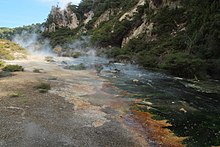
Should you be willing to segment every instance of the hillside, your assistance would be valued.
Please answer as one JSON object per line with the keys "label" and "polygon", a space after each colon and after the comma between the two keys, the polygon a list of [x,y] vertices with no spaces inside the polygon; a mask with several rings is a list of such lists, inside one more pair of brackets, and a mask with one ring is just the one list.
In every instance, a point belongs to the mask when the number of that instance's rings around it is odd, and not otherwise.
{"label": "hillside", "polygon": [[42,33],[42,24],[38,23],[36,24],[35,24],[24,26],[13,28],[0,27],[0,39],[3,39],[12,40],[14,36],[18,34],[22,34],[23,32],[34,33],[38,33],[38,34]]}
{"label": "hillside", "polygon": [[[63,45],[81,36],[91,36],[91,41],[94,45],[105,49],[104,53],[111,57],[120,60],[126,59],[148,68],[157,68],[167,70],[173,75],[187,78],[200,79],[213,78],[220,79],[220,52],[219,48],[220,44],[220,14],[219,16],[220,5],[219,0],[206,0],[202,1],[198,0],[122,0],[111,0],[113,1],[106,0],[102,1],[98,0],[84,0],[77,6],[69,4],[66,9],[61,11],[59,7],[53,7],[45,24],[46,30],[43,34],[45,37],[50,38],[53,46],[59,45]],[[69,27],[74,23],[74,27]]]}
{"label": "hillside", "polygon": [[25,49],[19,46],[19,45],[8,40],[0,39],[0,59],[11,60],[25,58],[26,54],[26,53]]}
{"label": "hillside", "polygon": [[[1,103],[0,112],[0,146],[14,146],[18,147],[29,146],[55,146],[137,147],[220,147],[220,28],[220,0],[82,0],[79,5],[68,4],[63,9],[63,3],[71,0],[62,0],[57,6],[53,6],[45,22],[41,24],[35,24],[14,28],[0,28],[0,99]],[[44,8],[34,4],[38,13],[45,13]],[[20,16],[15,9],[10,9],[18,19]],[[29,18],[25,9],[21,9],[25,18]],[[18,9],[25,6],[26,2],[18,4]],[[8,17],[2,21],[11,22]],[[9,4],[5,8],[13,8]],[[35,19],[41,15],[33,15]]]}

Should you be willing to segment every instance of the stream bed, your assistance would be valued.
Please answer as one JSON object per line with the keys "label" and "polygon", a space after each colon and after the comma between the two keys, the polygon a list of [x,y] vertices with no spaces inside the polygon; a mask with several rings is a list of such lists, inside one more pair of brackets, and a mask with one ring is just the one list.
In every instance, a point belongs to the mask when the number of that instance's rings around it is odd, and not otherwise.
{"label": "stream bed", "polygon": [[132,95],[125,95],[124,98],[142,99],[143,101],[139,103],[142,105],[141,110],[155,114],[155,119],[168,120],[168,123],[173,125],[169,127],[177,136],[186,137],[188,138],[183,142],[188,146],[197,147],[205,147],[215,145],[215,146],[220,145],[220,91],[219,93],[220,85],[220,81],[210,81],[205,83],[205,84],[198,82],[175,77],[162,73],[146,70],[134,65],[110,62],[104,58],[93,56],[83,56],[75,59],[71,58],[60,58],[56,61],[63,67],[67,66],[78,65],[83,63],[87,69],[93,69],[97,68],[97,64],[101,68],[98,75],[107,79],[115,86],[131,94]]}

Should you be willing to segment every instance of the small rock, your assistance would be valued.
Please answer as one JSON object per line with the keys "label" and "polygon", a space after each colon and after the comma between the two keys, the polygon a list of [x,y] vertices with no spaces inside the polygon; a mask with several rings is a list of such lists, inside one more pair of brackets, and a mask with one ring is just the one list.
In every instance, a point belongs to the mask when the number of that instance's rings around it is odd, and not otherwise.
{"label": "small rock", "polygon": [[56,62],[52,59],[54,58],[50,56],[46,56],[48,57],[45,57],[45,61],[50,62]]}
{"label": "small rock", "polygon": [[68,63],[66,61],[62,61],[61,64],[63,64],[67,65]]}
{"label": "small rock", "polygon": [[183,108],[182,108],[179,110],[185,113],[188,112]]}
{"label": "small rock", "polygon": [[132,80],[134,83],[138,83],[140,81],[138,79],[134,79]]}
{"label": "small rock", "polygon": [[141,103],[148,105],[152,105],[154,104],[148,101],[144,101]]}
{"label": "small rock", "polygon": [[101,126],[104,125],[105,121],[101,120],[96,120],[96,121],[92,123],[92,126],[96,128]]}

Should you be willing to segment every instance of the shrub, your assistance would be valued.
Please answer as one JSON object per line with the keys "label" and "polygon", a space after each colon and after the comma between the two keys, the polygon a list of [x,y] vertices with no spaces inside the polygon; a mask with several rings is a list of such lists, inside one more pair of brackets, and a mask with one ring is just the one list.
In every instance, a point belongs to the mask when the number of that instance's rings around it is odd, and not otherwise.
{"label": "shrub", "polygon": [[2,61],[0,61],[0,68],[4,66],[4,62]]}
{"label": "shrub", "polygon": [[145,67],[148,67],[153,68],[157,67],[158,59],[155,55],[151,54],[142,54],[138,55],[136,60],[138,63],[139,64]]}
{"label": "shrub", "polygon": [[115,47],[113,48],[106,49],[105,53],[107,56],[107,57],[111,58],[115,58],[121,55],[128,55],[129,53],[129,51],[124,48]]}
{"label": "shrub", "polygon": [[33,72],[37,73],[41,73],[41,69],[34,69]]}
{"label": "shrub", "polygon": [[22,95],[22,94],[18,92],[14,92],[10,94],[10,97],[13,98],[21,97]]}
{"label": "shrub", "polygon": [[71,57],[75,58],[79,58],[81,55],[81,53],[79,52],[76,52],[72,53]]}
{"label": "shrub", "polygon": [[39,90],[40,93],[44,93],[48,92],[51,88],[50,84],[48,83],[40,83],[40,84],[35,87],[35,88]]}
{"label": "shrub", "polygon": [[204,78],[206,74],[206,68],[203,60],[196,58],[191,55],[184,53],[180,53],[181,52],[177,53],[173,53],[167,54],[164,58],[163,62],[159,64],[159,67],[170,71],[171,73],[171,74],[182,77],[189,78]]}
{"label": "shrub", "polygon": [[65,69],[76,70],[85,70],[86,68],[86,66],[82,63],[81,63],[77,65],[73,65],[65,67]]}
{"label": "shrub", "polygon": [[1,70],[11,72],[24,71],[24,68],[22,66],[16,65],[7,65]]}

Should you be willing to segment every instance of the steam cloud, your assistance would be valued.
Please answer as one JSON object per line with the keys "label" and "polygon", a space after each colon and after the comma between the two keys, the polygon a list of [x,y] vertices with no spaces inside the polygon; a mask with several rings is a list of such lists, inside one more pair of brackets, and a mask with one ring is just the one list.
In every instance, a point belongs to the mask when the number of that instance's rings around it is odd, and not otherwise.
{"label": "steam cloud", "polygon": [[24,48],[28,50],[28,52],[34,55],[46,55],[44,56],[49,55],[55,55],[52,52],[51,46],[50,45],[50,41],[48,40],[40,40],[40,36],[36,33],[34,31],[30,33],[31,32],[24,31],[20,34],[15,35],[15,37],[11,40],[14,42],[15,42]]}
{"label": "steam cloud", "polygon": [[40,0],[41,2],[48,3],[52,5],[57,5],[55,4],[59,3],[59,6],[63,9],[65,9],[68,3],[70,3],[70,2],[76,5],[78,5],[79,4],[81,0]]}

